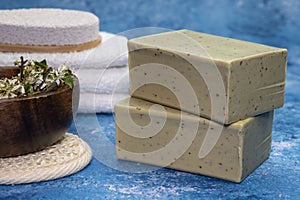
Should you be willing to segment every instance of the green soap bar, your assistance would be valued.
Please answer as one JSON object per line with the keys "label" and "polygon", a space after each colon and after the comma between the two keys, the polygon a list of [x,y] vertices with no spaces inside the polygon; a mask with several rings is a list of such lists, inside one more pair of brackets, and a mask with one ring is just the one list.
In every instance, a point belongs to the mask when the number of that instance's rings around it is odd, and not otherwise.
{"label": "green soap bar", "polygon": [[116,139],[116,151],[118,159],[132,161],[180,170],[223,179],[235,182],[240,182],[244,179],[254,170],[269,157],[271,145],[271,136],[273,115],[272,111],[231,124],[223,127],[219,124],[201,117],[171,108],[162,106],[143,100],[135,98],[131,98],[123,100],[115,105]]}
{"label": "green soap bar", "polygon": [[132,39],[128,43],[129,52],[130,84],[130,94],[133,96],[196,114],[222,123],[229,124],[237,121],[282,107],[284,102],[285,79],[287,56],[287,50],[254,43],[185,30],[176,31],[163,33]]}

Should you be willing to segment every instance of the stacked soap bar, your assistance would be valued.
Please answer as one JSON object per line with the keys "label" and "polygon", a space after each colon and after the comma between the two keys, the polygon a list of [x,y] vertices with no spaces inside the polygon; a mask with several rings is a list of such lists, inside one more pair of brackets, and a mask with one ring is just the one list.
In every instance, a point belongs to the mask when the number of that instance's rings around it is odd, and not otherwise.
{"label": "stacked soap bar", "polygon": [[180,30],[133,39],[128,42],[129,51],[130,89],[131,98],[119,103],[115,106],[117,134],[117,158],[140,162],[192,172],[224,179],[236,182],[240,182],[246,177],[269,156],[271,141],[271,133],[273,110],[282,106],[284,101],[284,91],[287,50],[263,45],[185,30]]}
{"label": "stacked soap bar", "polygon": [[[161,104],[197,114],[193,108],[198,105],[189,106],[189,102],[186,107],[180,106],[175,94],[177,87],[167,88],[163,85],[152,83],[143,84],[146,78],[152,80],[156,80],[158,76],[163,72],[154,70],[151,74],[144,72],[146,67],[150,68],[154,63],[168,66],[168,68],[161,67],[163,71],[173,69],[180,73],[190,84],[195,92],[199,103],[201,115],[207,118],[211,118],[211,98],[224,97],[216,92],[221,88],[212,88],[214,84],[224,87],[223,94],[225,97],[225,106],[220,108],[219,113],[224,109],[225,119],[225,124],[229,124],[245,118],[266,112],[282,106],[284,101],[284,96],[285,76],[287,52],[286,50],[248,42],[221,37],[185,30],[170,32],[138,38],[129,41],[128,45],[129,49],[129,68],[138,75],[130,76],[131,91],[131,95],[139,98],[146,99]],[[171,82],[177,82],[178,76],[170,75],[166,77],[162,77],[166,83]],[[222,122],[222,115],[217,116],[212,120]],[[213,90],[209,91],[210,86]]]}
{"label": "stacked soap bar", "polygon": [[[221,132],[216,143],[208,154],[204,157],[200,158],[199,153],[200,148],[204,141],[208,129],[218,126],[216,122],[171,108],[164,106],[165,111],[155,107],[150,108],[155,103],[131,97],[120,102],[115,106],[116,122],[117,157],[121,159],[139,162],[191,172],[224,179],[236,182],[240,182],[246,177],[269,156],[271,144],[271,136],[273,113],[272,111],[258,116],[245,119],[224,127]],[[130,124],[126,119],[129,117],[139,126],[134,128]],[[165,114],[167,113],[166,120],[163,124],[163,126],[158,129],[160,123]],[[145,127],[151,123],[151,129],[147,131]],[[151,109],[152,121],[151,121],[148,114]],[[198,126],[195,130],[195,125]]]}

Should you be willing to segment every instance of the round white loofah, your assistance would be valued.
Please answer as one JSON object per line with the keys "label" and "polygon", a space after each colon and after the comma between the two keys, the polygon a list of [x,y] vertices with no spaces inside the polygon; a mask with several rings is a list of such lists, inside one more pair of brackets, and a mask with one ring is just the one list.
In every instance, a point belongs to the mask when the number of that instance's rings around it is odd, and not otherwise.
{"label": "round white loofah", "polygon": [[61,53],[36,53],[4,52],[0,52],[0,66],[12,66],[14,61],[20,59],[20,55],[27,59],[40,61],[46,59],[49,66],[53,67],[57,67],[65,63],[68,66],[73,66],[78,69],[92,69],[107,68],[113,66],[122,66],[127,65],[128,61],[127,46],[127,41],[128,41],[126,37],[105,32],[98,32],[98,35],[101,35],[102,39],[102,43],[96,47],[91,49],[86,50],[77,52]]}
{"label": "round white loofah", "polygon": [[17,184],[37,182],[55,179],[69,175],[77,172],[87,166],[90,161],[92,157],[92,153],[90,147],[81,139],[77,136],[72,134],[67,133],[63,139],[58,143],[47,148],[41,151],[21,156],[15,157],[4,158],[0,158],[0,184]]}
{"label": "round white loofah", "polygon": [[4,10],[0,10],[0,43],[7,44],[36,45],[75,45],[90,42],[96,40],[99,36],[99,21],[98,17],[91,13],[80,11],[70,10],[39,8],[41,9],[26,9]]}

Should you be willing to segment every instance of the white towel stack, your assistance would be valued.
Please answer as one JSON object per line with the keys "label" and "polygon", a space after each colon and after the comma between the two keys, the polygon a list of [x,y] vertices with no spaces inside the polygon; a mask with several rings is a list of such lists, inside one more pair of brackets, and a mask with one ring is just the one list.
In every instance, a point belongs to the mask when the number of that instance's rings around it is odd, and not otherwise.
{"label": "white towel stack", "polygon": [[113,111],[114,104],[120,100],[129,96],[128,93],[129,83],[127,62],[128,64],[127,51],[127,38],[103,32],[101,32],[102,40],[103,41],[99,48],[89,54],[85,62],[82,63],[80,67],[76,69],[75,73],[79,77],[81,92],[79,108],[79,112],[88,113],[108,113]]}
{"label": "white towel stack", "polygon": [[27,59],[41,60],[46,59],[49,65],[55,67],[65,64],[73,68],[75,73],[79,79],[81,92],[80,93],[79,112],[84,113],[108,113],[113,111],[114,104],[118,101],[129,96],[128,93],[129,83],[127,62],[128,64],[127,51],[127,39],[124,37],[105,32],[100,32],[102,39],[102,43],[97,47],[92,49],[79,52],[63,53],[10,53],[0,52],[0,66],[11,66],[14,60],[18,59],[22,56]]}

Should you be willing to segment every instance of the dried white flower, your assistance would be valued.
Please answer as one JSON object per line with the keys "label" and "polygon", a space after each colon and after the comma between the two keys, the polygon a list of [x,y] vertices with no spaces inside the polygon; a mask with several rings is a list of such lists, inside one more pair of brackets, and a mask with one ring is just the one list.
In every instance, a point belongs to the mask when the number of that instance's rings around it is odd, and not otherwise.
{"label": "dried white flower", "polygon": [[36,94],[45,91],[53,90],[59,86],[66,84],[72,88],[73,86],[73,74],[71,70],[65,65],[60,66],[58,69],[54,69],[48,66],[45,60],[39,62],[31,60],[25,62],[21,56],[21,61],[15,61],[14,64],[20,68],[20,72],[18,75],[11,78],[7,78],[5,77],[0,79],[0,99],[9,98],[13,98],[22,96],[26,96]]}

